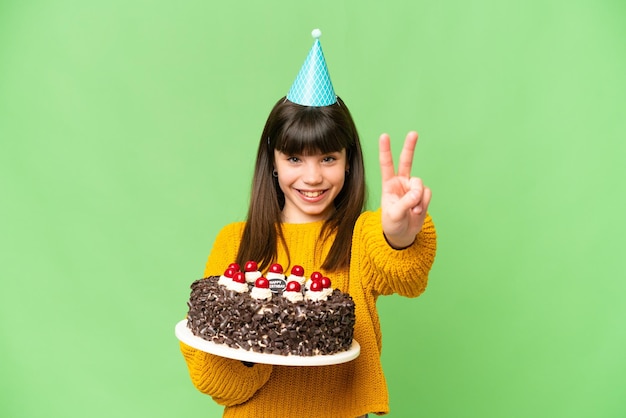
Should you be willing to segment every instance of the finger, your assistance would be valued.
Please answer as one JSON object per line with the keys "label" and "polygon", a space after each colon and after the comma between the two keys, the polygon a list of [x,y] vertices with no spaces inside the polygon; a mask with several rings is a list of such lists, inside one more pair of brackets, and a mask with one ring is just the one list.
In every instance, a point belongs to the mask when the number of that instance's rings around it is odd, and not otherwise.
{"label": "finger", "polygon": [[431,201],[432,193],[431,189],[427,187],[424,188],[424,193],[422,198],[422,202],[421,204],[423,212],[427,212],[430,201]]}
{"label": "finger", "polygon": [[424,191],[424,186],[421,179],[417,177],[413,177],[409,179],[409,191],[406,193],[409,194],[414,198],[415,202],[415,207],[419,206],[422,200]]}
{"label": "finger", "polygon": [[420,203],[414,208],[412,209],[414,213],[419,214],[426,213],[431,199],[432,193],[430,188],[426,187],[424,187]]}
{"label": "finger", "polygon": [[413,193],[407,193],[394,203],[394,212],[397,216],[404,217],[410,212],[416,213],[420,213],[421,208],[419,204],[421,199]]}
{"label": "finger", "polygon": [[421,178],[417,177],[411,177],[408,183],[410,190],[415,191],[421,195],[423,192],[424,186]]}
{"label": "finger", "polygon": [[416,131],[412,131],[407,134],[404,145],[402,151],[400,155],[398,173],[399,176],[410,177],[412,168],[413,158],[416,146],[418,135]]}
{"label": "finger", "polygon": [[382,181],[384,182],[394,177],[395,175],[395,170],[390,145],[390,137],[386,134],[382,134],[379,139],[379,160],[380,164]]}
{"label": "finger", "polygon": [[414,177],[409,180],[410,189],[408,193],[413,197],[415,204],[411,209],[414,213],[419,214],[422,212],[422,203],[424,196],[424,186],[421,179],[416,177]]}
{"label": "finger", "polygon": [[401,213],[406,213],[406,211],[412,211],[415,213],[420,213],[421,209],[421,203],[423,199],[424,189],[420,178],[412,178],[408,185],[409,187],[405,194],[398,199],[395,204],[397,210]]}

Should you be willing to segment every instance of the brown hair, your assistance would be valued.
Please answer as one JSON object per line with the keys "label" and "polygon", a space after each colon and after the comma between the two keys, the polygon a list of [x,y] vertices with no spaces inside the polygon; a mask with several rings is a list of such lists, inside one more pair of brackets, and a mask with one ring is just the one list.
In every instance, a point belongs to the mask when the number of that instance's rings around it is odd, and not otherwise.
{"label": "brown hair", "polygon": [[241,265],[250,260],[258,261],[260,271],[266,268],[275,261],[279,239],[287,250],[281,228],[281,213],[285,200],[276,178],[272,175],[274,168],[274,150],[289,154],[302,154],[306,155],[336,152],[345,149],[349,171],[342,189],[334,201],[335,211],[324,223],[320,236],[320,241],[326,239],[335,231],[336,237],[321,268],[330,271],[349,267],[353,227],[363,208],[365,200],[365,177],[362,151],[356,127],[349,110],[338,96],[336,103],[330,106],[316,107],[304,106],[292,103],[283,97],[274,106],[267,120],[260,140],[254,172],[250,203],[247,216],[247,220],[236,261]]}

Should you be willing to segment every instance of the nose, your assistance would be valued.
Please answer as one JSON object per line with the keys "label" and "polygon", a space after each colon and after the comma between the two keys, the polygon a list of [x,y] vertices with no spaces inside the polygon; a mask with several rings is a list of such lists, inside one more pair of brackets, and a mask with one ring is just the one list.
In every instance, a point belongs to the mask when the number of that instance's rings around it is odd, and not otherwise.
{"label": "nose", "polygon": [[304,167],[303,180],[306,184],[317,184],[321,183],[323,178],[322,173],[321,167],[316,163],[309,163]]}

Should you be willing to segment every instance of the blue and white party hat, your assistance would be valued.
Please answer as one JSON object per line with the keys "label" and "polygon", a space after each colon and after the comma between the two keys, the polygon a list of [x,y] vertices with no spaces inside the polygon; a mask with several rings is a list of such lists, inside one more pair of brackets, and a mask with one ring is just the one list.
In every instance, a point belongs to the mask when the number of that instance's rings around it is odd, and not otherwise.
{"label": "blue and white party hat", "polygon": [[337,99],[331,82],[319,38],[322,32],[318,29],[313,29],[312,36],[316,39],[287,96],[288,100],[294,103],[306,106],[316,106],[314,107],[328,106],[336,103]]}

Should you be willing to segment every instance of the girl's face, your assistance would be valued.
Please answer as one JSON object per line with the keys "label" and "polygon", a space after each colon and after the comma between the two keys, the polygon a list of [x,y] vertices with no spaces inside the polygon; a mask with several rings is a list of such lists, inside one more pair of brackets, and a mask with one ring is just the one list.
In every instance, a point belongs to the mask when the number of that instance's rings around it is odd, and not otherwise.
{"label": "girl's face", "polygon": [[285,196],[285,203],[282,213],[282,221],[288,223],[308,223],[327,219],[335,210],[333,202],[343,187],[348,166],[345,148],[341,151],[325,154],[303,155],[290,155],[274,150],[275,169],[278,173],[278,184]]}

